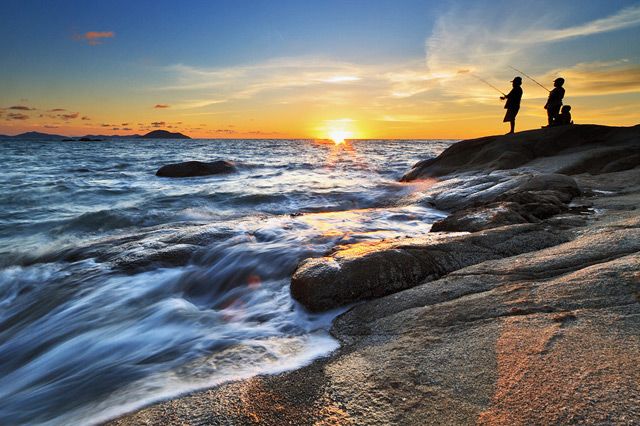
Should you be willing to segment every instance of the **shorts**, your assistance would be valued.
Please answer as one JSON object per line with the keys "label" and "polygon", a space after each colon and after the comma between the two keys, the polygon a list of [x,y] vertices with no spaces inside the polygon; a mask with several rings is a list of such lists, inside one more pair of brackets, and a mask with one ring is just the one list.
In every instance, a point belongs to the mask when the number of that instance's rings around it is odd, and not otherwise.
{"label": "shorts", "polygon": [[503,122],[509,122],[514,121],[519,111],[519,108],[515,108],[517,109],[507,109],[506,113],[504,117]]}

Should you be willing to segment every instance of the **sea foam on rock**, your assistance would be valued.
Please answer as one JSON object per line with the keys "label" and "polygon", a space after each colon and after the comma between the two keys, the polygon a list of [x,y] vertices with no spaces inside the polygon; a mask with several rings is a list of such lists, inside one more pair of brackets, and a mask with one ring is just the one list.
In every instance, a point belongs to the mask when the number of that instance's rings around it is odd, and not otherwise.
{"label": "sea foam on rock", "polygon": [[156,172],[156,176],[165,177],[175,177],[179,178],[184,177],[190,177],[205,176],[209,175],[230,173],[235,171],[236,167],[233,162],[222,160],[212,162],[190,161],[179,163],[170,164],[163,166]]}

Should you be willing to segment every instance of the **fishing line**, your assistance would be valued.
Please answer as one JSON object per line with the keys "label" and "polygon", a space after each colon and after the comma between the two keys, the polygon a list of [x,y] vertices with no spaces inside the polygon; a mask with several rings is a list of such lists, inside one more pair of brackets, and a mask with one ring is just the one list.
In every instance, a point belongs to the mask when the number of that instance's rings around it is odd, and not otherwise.
{"label": "fishing line", "polygon": [[548,89],[540,83],[533,78],[522,71],[517,69],[517,68],[510,66],[509,66],[510,68],[519,73],[523,75],[538,85],[544,89],[548,92],[550,92],[550,90]]}
{"label": "fishing line", "polygon": [[490,83],[486,80],[472,73],[471,74],[469,70],[460,70],[459,69],[458,74],[468,74],[484,83],[495,90],[502,94],[502,95],[506,97],[507,95],[495,86]]}

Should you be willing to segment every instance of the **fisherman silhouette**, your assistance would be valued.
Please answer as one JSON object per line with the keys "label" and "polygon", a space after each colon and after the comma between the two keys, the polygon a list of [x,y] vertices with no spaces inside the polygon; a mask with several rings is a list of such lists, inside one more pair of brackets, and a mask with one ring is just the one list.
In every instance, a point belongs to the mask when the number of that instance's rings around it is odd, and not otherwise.
{"label": "fisherman silhouette", "polygon": [[510,122],[510,130],[508,134],[513,134],[515,129],[515,120],[518,113],[523,92],[521,87],[522,83],[522,77],[517,76],[511,81],[513,87],[511,91],[506,95],[499,98],[503,100],[507,99],[504,108],[507,110],[504,117],[503,122]]}
{"label": "fisherman silhouette", "polygon": [[554,80],[554,88],[550,91],[548,99],[544,107],[547,111],[548,119],[548,125],[551,126],[553,125],[559,114],[565,92],[565,89],[562,87],[565,81],[563,78],[558,78]]}
{"label": "fisherman silhouette", "polygon": [[554,126],[568,125],[573,123],[571,119],[571,115],[570,110],[571,110],[571,106],[567,105],[563,105],[565,106],[562,106],[561,112],[558,116],[554,121]]}

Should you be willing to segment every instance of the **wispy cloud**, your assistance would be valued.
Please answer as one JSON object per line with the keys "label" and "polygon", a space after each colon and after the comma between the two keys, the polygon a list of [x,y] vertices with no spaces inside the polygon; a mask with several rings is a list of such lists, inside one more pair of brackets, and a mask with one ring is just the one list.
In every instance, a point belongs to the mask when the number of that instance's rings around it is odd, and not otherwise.
{"label": "wispy cloud", "polygon": [[607,32],[613,31],[640,25],[640,5],[636,5],[621,10],[613,15],[579,25],[561,29],[544,30],[529,35],[525,38],[520,39],[520,41],[537,42],[551,42],[578,37],[582,37]]}
{"label": "wispy cloud", "polygon": [[153,107],[156,109],[165,109],[170,107],[170,105],[166,104],[157,104]]}
{"label": "wispy cloud", "polygon": [[166,122],[162,121],[158,122],[154,122],[150,123],[151,127],[157,128],[162,127],[166,125]]}
{"label": "wispy cloud", "polygon": [[[350,105],[365,105],[362,110],[388,99],[393,103],[395,99],[426,93],[437,87],[436,76],[428,74],[421,59],[404,63],[382,64],[358,64],[321,57],[295,57],[277,58],[250,65],[225,67],[209,69],[194,67],[182,64],[171,66],[167,70],[175,76],[175,83],[155,90],[171,91],[174,100],[171,104],[176,110],[195,109],[208,109],[208,111],[188,114],[226,114],[232,110],[245,111],[249,103],[255,108],[298,105],[313,103],[316,108],[341,108]],[[196,98],[192,93],[199,93]]]}
{"label": "wispy cloud", "polygon": [[57,115],[64,120],[69,120],[73,119],[78,118],[80,114],[77,112],[74,113],[64,114]]}
{"label": "wispy cloud", "polygon": [[6,109],[13,110],[30,111],[35,110],[35,108],[31,108],[27,106],[19,105],[14,105],[16,106],[11,106]]}
{"label": "wispy cloud", "polygon": [[10,120],[26,120],[30,118],[28,115],[21,113],[8,113],[7,115],[7,119]]}
{"label": "wispy cloud", "polygon": [[76,34],[74,37],[75,40],[85,42],[90,45],[96,45],[101,44],[107,39],[115,37],[115,33],[111,31],[91,31],[81,34]]}

